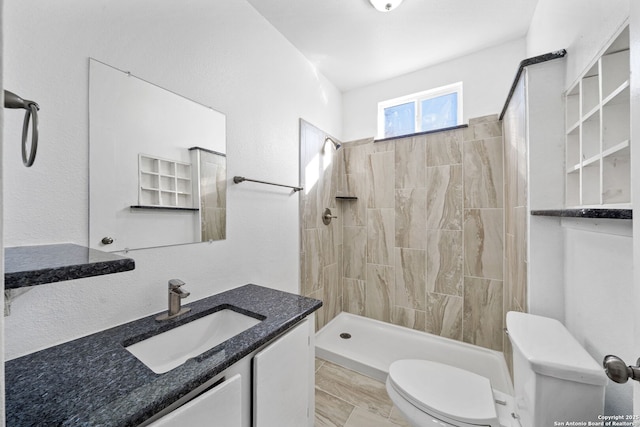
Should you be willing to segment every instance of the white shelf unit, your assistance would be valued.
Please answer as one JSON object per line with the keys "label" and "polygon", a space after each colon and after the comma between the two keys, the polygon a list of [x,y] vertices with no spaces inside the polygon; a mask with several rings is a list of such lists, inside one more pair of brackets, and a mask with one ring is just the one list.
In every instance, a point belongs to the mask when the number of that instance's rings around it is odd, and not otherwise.
{"label": "white shelf unit", "polygon": [[193,193],[191,164],[172,160],[163,159],[143,154],[139,154],[139,204],[143,206],[178,208],[193,208]]}
{"label": "white shelf unit", "polygon": [[566,120],[566,207],[602,207],[617,208],[630,207],[631,202],[630,159],[630,84],[629,32],[626,26],[597,60],[565,94]]}

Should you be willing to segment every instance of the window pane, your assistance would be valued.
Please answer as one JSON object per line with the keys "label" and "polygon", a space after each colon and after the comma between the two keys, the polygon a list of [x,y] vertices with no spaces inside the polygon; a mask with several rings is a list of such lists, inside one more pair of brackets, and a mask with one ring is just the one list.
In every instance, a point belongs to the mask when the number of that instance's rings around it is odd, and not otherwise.
{"label": "window pane", "polygon": [[390,107],[384,109],[385,129],[384,137],[392,137],[402,135],[410,134],[415,132],[415,102],[410,102],[408,103],[402,104]]}
{"label": "window pane", "polygon": [[426,131],[450,127],[457,125],[457,92],[437,97],[424,100],[421,103],[421,131]]}

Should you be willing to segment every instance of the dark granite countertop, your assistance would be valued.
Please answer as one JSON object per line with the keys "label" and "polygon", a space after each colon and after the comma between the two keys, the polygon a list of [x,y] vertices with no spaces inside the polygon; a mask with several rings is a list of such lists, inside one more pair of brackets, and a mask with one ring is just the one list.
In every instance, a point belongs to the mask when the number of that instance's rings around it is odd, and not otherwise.
{"label": "dark granite countertop", "polygon": [[135,263],[133,259],[73,244],[53,244],[51,245],[12,247],[5,248],[5,289],[11,289],[82,278],[128,271],[135,269]]}
{"label": "dark granite countertop", "polygon": [[[193,309],[188,314],[162,323],[156,321],[154,315],[12,360],[5,363],[6,421],[8,427],[45,425],[66,426],[134,426],[158,412],[296,324],[322,306],[321,301],[250,284],[185,305]],[[126,350],[122,343],[130,344],[227,307],[257,318],[265,318],[262,322],[164,374],[156,374]]]}
{"label": "dark granite countertop", "polygon": [[530,215],[541,216],[549,216],[571,218],[621,219],[631,220],[633,217],[633,213],[631,209],[618,209],[596,208],[579,208],[575,209],[540,210],[532,210]]}

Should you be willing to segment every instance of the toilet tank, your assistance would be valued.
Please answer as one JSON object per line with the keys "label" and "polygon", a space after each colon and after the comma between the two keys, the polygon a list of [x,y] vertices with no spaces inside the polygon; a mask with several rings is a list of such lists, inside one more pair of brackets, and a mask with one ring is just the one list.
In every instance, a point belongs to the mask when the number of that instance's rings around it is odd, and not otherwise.
{"label": "toilet tank", "polygon": [[566,425],[567,421],[585,422],[598,420],[598,415],[603,415],[605,386],[608,381],[603,369],[586,351],[561,323],[554,319],[518,312],[508,312],[506,318],[507,329],[513,348],[513,365],[516,408],[522,427],[535,427],[559,425]]}

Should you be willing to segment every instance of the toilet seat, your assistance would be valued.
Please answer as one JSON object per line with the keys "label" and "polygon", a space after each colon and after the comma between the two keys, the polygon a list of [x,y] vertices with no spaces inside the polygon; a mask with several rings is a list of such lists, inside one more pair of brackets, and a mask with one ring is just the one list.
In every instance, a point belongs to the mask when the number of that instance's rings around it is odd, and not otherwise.
{"label": "toilet seat", "polygon": [[442,420],[462,426],[471,425],[481,425],[495,427],[500,427],[500,425],[490,381],[486,378],[471,372],[451,366],[426,360],[400,360],[390,364],[388,381],[390,386],[403,398],[420,410]]}

